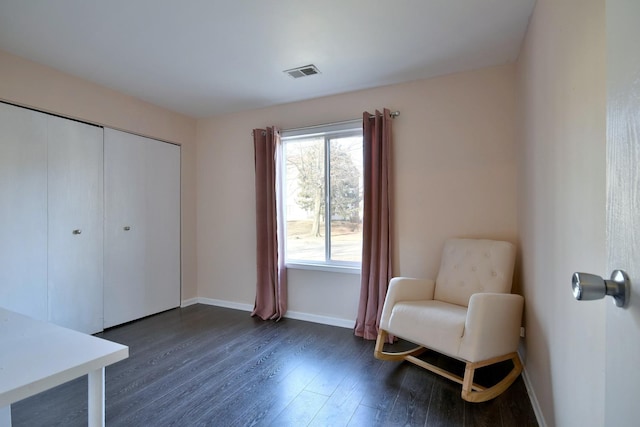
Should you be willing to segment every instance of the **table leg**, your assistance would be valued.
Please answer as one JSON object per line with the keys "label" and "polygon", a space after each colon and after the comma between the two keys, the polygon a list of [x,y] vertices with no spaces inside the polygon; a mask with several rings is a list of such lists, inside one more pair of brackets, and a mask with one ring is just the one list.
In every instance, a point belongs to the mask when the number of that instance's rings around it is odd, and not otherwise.
{"label": "table leg", "polygon": [[12,423],[11,418],[11,406],[9,405],[4,407],[0,407],[0,427],[11,427]]}
{"label": "table leg", "polygon": [[88,373],[88,427],[105,427],[105,367],[101,368]]}

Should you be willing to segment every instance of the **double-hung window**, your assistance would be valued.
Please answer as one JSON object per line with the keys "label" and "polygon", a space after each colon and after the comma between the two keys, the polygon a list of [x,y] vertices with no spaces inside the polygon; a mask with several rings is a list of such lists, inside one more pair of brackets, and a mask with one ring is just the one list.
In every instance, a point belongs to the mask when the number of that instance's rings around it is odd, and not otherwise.
{"label": "double-hung window", "polygon": [[362,122],[359,120],[282,132],[282,140],[284,148],[283,162],[284,180],[283,197],[285,216],[285,259],[289,266],[317,268],[337,267],[356,270],[360,268],[362,247],[363,185],[363,157]]}

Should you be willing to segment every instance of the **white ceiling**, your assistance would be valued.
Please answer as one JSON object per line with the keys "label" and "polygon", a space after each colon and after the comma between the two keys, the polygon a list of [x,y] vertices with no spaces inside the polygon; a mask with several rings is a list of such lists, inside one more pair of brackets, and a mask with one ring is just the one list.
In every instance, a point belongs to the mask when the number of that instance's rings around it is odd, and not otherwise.
{"label": "white ceiling", "polygon": [[[517,57],[535,0],[136,0],[0,0],[0,49],[106,86],[171,110],[195,117],[205,117],[413,80],[511,62]],[[311,63],[319,67],[321,74],[294,80],[281,71]]]}

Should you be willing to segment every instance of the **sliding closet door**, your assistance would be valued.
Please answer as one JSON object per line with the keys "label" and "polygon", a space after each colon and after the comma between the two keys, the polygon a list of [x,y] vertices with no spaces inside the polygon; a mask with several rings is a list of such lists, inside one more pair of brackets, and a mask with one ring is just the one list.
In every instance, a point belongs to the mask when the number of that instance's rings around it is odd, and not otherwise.
{"label": "sliding closet door", "polygon": [[48,221],[49,235],[48,248],[49,320],[54,323],[87,333],[94,333],[103,329],[103,133],[102,128],[56,117],[48,116]]}
{"label": "sliding closet door", "polygon": [[146,292],[146,308],[148,314],[160,312],[180,305],[180,147],[175,145],[152,140],[146,141],[147,181],[146,210],[147,214],[146,241],[146,269],[147,273]]}
{"label": "sliding closet door", "polygon": [[46,142],[47,116],[41,113],[0,103],[0,306],[43,320],[47,320],[47,147]]}
{"label": "sliding closet door", "polygon": [[180,305],[180,148],[176,146],[119,131],[105,129],[105,279],[104,286],[105,328],[133,320]]}

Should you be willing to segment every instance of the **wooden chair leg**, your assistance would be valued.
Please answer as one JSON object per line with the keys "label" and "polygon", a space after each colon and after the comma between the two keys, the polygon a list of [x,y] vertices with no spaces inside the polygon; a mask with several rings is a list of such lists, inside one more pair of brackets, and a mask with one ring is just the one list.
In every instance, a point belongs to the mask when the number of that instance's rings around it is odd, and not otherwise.
{"label": "wooden chair leg", "polygon": [[415,356],[419,355],[426,350],[423,346],[418,346],[410,350],[402,352],[394,352],[396,353],[382,351],[387,338],[388,334],[385,330],[380,329],[377,337],[374,352],[374,357],[380,360],[395,361],[399,361],[403,360],[408,356]]}
{"label": "wooden chair leg", "polygon": [[[522,371],[522,365],[516,352],[509,355],[492,359],[485,361],[473,363],[469,362],[466,365],[461,396],[465,400],[471,402],[482,402],[493,399],[502,393],[515,381]],[[511,360],[514,366],[512,370],[499,382],[493,386],[480,391],[474,391],[472,388],[475,369],[509,359]]]}
{"label": "wooden chair leg", "polygon": [[374,350],[374,355],[377,359],[379,354],[382,354],[384,344],[387,338],[388,334],[387,332],[381,329],[379,329],[379,330]]}
{"label": "wooden chair leg", "polygon": [[[374,357],[381,360],[394,361],[399,361],[406,360],[417,365],[458,383],[462,385],[461,397],[465,400],[471,402],[482,402],[490,400],[501,394],[515,381],[522,371],[522,366],[518,354],[514,352],[507,355],[493,358],[488,360],[477,362],[466,362],[464,377],[462,378],[449,372],[415,357],[426,351],[426,348],[419,346],[407,351],[394,353],[382,351],[388,335],[386,331],[380,329],[376,341],[374,352]],[[511,360],[514,366],[512,370],[499,382],[492,387],[486,388],[473,382],[476,369],[506,360]]]}

